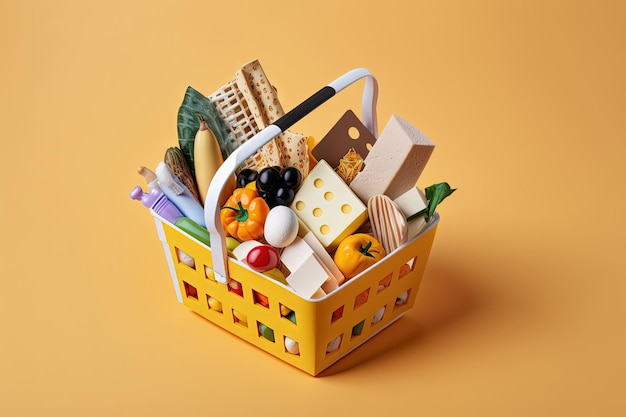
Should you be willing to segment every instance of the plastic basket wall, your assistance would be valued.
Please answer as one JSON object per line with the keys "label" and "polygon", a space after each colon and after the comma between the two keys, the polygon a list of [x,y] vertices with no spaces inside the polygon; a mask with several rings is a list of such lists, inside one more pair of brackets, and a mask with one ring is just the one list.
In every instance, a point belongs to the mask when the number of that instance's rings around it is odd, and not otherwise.
{"label": "plastic basket wall", "polygon": [[[372,268],[352,279],[325,297],[313,300],[303,299],[287,287],[251,270],[232,258],[228,262],[230,278],[240,284],[241,291],[234,291],[233,286],[220,283],[213,279],[211,249],[153,213],[169,266],[172,279],[179,301],[208,320],[278,358],[312,375],[316,375],[395,321],[413,306],[434,238],[439,218],[436,214],[427,229],[414,239],[387,256]],[[192,268],[178,260],[178,249],[194,258],[196,265]],[[285,336],[299,344],[299,354],[289,353],[285,347]],[[329,344],[337,349],[327,353]]]}

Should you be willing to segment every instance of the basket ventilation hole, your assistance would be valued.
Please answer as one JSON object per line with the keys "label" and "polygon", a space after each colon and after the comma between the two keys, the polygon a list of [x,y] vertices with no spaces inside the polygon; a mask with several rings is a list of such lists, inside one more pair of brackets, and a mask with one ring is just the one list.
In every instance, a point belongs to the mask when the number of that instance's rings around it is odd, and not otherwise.
{"label": "basket ventilation hole", "polygon": [[366,320],[363,320],[357,324],[354,326],[353,326],[351,334],[352,336],[353,337],[361,335],[364,327],[365,321]]}
{"label": "basket ventilation hole", "polygon": [[381,280],[379,281],[378,288],[378,292],[382,291],[383,290],[389,286],[391,282],[392,274],[390,273]]}
{"label": "basket ventilation hole", "polygon": [[354,305],[354,309],[356,309],[361,306],[367,303],[369,295],[370,290],[368,287],[367,289],[360,293],[355,297]]}
{"label": "basket ventilation hole", "polygon": [[331,323],[336,321],[340,319],[343,315],[344,310],[344,306],[342,305],[332,313],[331,322]]}
{"label": "basket ventilation hole", "polygon": [[296,317],[296,313],[288,307],[282,304],[279,304],[281,317],[282,317],[290,321],[295,324],[297,324]]}
{"label": "basket ventilation hole", "polygon": [[266,308],[269,308],[269,301],[268,297],[259,292],[255,290],[253,290],[253,299],[255,304],[258,304]]}
{"label": "basket ventilation hole", "polygon": [[244,327],[248,327],[248,325],[247,316],[237,310],[233,309],[232,310],[233,319],[234,323],[244,326]]}
{"label": "basket ventilation hole", "polygon": [[188,283],[184,281],[183,281],[185,293],[187,297],[188,298],[192,298],[198,300],[198,292],[196,288]]}
{"label": "basket ventilation hole", "polygon": [[411,289],[409,289],[396,297],[395,304],[396,307],[405,306],[408,301],[410,294]]}
{"label": "basket ventilation hole", "polygon": [[328,343],[326,347],[326,352],[327,354],[336,351],[340,348],[343,335],[340,335],[328,342]]}
{"label": "basket ventilation hole", "polygon": [[383,306],[376,311],[373,316],[372,319],[371,323],[374,324],[375,324],[381,321],[384,315],[386,308],[386,306]]}
{"label": "basket ventilation hole", "polygon": [[222,313],[223,311],[222,303],[213,297],[207,294],[206,296],[207,300],[207,304],[209,309],[217,312]]}
{"label": "basket ventilation hole", "polygon": [[399,271],[399,278],[401,278],[413,270],[417,262],[417,257],[414,257],[401,266],[401,267]]}
{"label": "basket ventilation hole", "polygon": [[228,283],[228,291],[235,294],[239,295],[239,296],[243,297],[243,289],[241,283],[233,279],[229,279],[231,280]]}
{"label": "basket ventilation hole", "polygon": [[263,337],[268,340],[272,342],[275,342],[274,331],[270,328],[264,324],[260,322],[257,322],[257,326],[259,334],[259,337]]}
{"label": "basket ventilation hole", "polygon": [[213,269],[208,266],[204,265],[205,278],[210,280],[216,282],[215,275]]}
{"label": "basket ventilation hole", "polygon": [[195,259],[191,256],[185,252],[178,248],[176,248],[176,251],[178,262],[188,266],[193,269],[195,269]]}
{"label": "basket ventilation hole", "polygon": [[286,336],[284,336],[284,343],[285,351],[288,353],[295,355],[300,355],[299,344],[294,340]]}

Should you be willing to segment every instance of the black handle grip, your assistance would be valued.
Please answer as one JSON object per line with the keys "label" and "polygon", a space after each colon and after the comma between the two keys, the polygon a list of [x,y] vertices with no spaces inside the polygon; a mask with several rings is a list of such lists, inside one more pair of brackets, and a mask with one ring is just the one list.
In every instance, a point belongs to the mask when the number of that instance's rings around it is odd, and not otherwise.
{"label": "black handle grip", "polygon": [[304,101],[288,112],[276,121],[273,124],[279,127],[282,133],[283,132],[293,125],[336,94],[336,90],[329,86],[325,86],[312,95]]}

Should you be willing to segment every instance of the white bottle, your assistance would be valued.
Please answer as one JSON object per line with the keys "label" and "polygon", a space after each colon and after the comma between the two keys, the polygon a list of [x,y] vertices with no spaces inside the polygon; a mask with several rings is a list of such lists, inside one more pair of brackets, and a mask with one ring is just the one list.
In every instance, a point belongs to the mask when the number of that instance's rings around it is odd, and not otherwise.
{"label": "white bottle", "polygon": [[164,162],[160,162],[156,169],[156,174],[161,190],[168,198],[184,215],[200,225],[206,227],[204,216],[204,209],[185,185],[174,175],[170,169]]}

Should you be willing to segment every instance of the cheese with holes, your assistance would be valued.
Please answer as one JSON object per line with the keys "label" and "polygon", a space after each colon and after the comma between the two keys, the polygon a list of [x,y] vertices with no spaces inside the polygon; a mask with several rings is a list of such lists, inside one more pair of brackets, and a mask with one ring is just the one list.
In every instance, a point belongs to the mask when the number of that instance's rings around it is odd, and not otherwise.
{"label": "cheese with holes", "polygon": [[393,114],[387,124],[365,159],[363,169],[350,184],[350,188],[365,202],[374,195],[383,194],[394,199],[414,187],[429,159],[436,145],[419,130],[404,120]]}
{"label": "cheese with holes", "polygon": [[367,208],[363,203],[350,189],[345,183],[324,160],[318,162],[305,179],[295,197],[291,207],[302,221],[326,248],[331,251],[336,248],[343,239],[353,233],[368,220]]}

